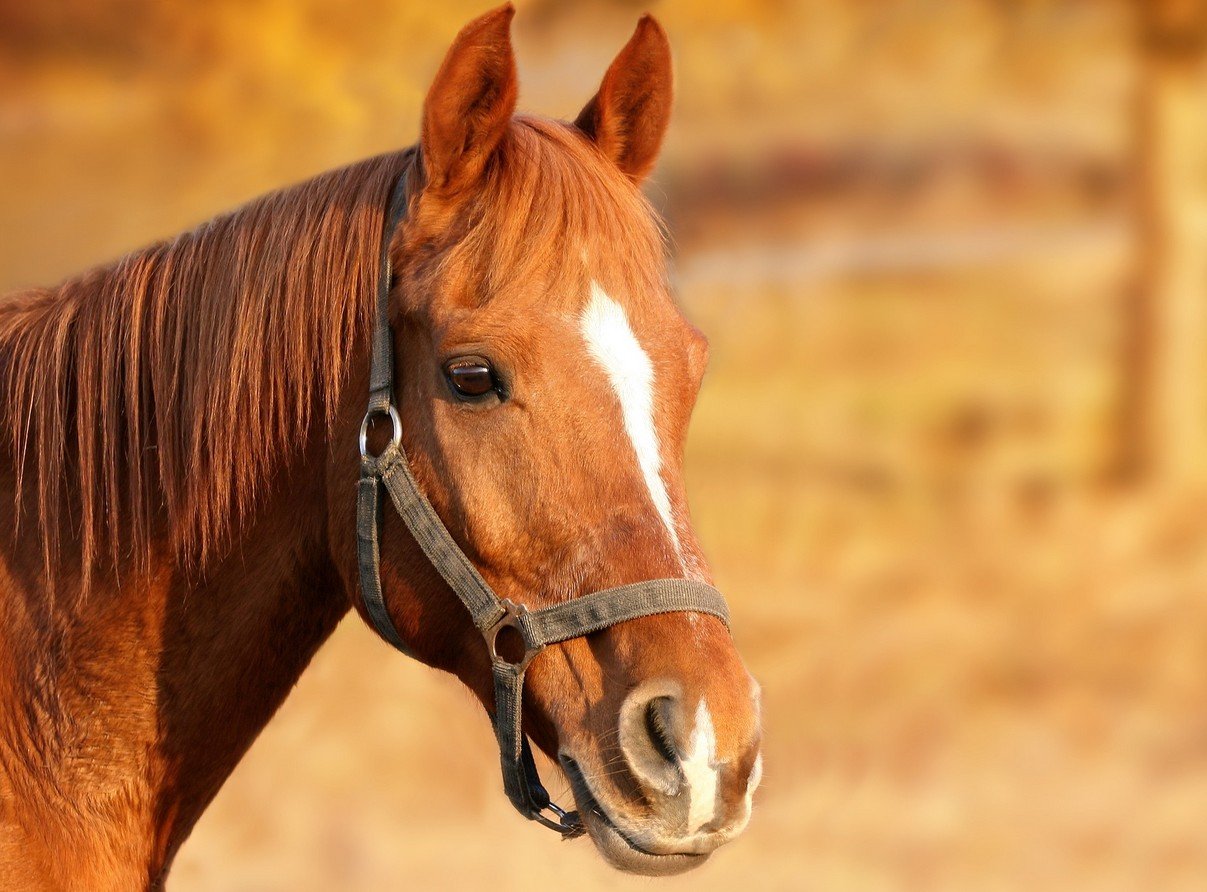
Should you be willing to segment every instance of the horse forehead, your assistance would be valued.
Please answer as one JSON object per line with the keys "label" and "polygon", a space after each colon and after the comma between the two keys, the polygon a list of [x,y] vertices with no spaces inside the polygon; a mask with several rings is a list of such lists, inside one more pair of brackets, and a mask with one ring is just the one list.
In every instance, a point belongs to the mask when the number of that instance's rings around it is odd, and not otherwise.
{"label": "horse forehead", "polygon": [[605,302],[615,304],[622,311],[628,326],[647,351],[651,353],[666,351],[681,352],[687,349],[695,331],[682,314],[664,277],[646,271],[627,275],[587,274],[575,295],[575,317],[581,323],[585,314],[597,310]]}
{"label": "horse forehead", "polygon": [[[551,283],[510,283],[480,305],[458,305],[444,318],[440,339],[447,342],[494,341],[514,345],[515,359],[539,360],[546,351],[562,357],[576,346],[580,352],[589,346],[583,342],[585,320],[608,321],[612,314],[599,315],[600,307],[616,308],[628,333],[656,363],[661,357],[681,357],[690,351],[698,334],[686,323],[665,288],[634,285],[615,287],[602,285],[603,277],[588,275]],[[612,335],[619,335],[618,325],[610,325]]]}
{"label": "horse forehead", "polygon": [[568,317],[575,331],[578,349],[585,352],[595,366],[607,371],[614,389],[619,385],[620,391],[646,390],[651,402],[650,411],[655,427],[660,428],[672,419],[680,419],[684,411],[690,411],[703,363],[707,362],[707,341],[684,317],[665,287],[625,288],[612,289],[598,278],[590,278],[583,287],[577,310]]}

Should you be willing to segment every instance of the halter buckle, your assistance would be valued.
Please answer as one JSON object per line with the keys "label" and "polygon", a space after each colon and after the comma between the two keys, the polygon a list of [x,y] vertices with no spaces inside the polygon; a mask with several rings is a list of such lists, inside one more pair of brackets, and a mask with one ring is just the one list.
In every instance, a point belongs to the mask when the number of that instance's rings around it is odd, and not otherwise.
{"label": "halter buckle", "polygon": [[[559,833],[567,840],[579,837],[585,833],[586,829],[577,811],[567,811],[550,801],[543,810],[531,812],[530,817],[542,825]],[[542,814],[545,809],[556,815],[556,822]]]}
{"label": "halter buckle", "polygon": [[[532,646],[524,632],[521,619],[529,613],[526,606],[514,602],[503,597],[498,603],[504,611],[503,615],[494,623],[482,632],[493,661],[500,661],[516,668],[522,672],[536,655],[544,649],[544,645]],[[524,643],[525,652],[519,661],[512,661],[501,655],[496,648],[499,634],[506,628],[514,629]]]}
{"label": "halter buckle", "polygon": [[359,450],[362,458],[378,457],[369,455],[367,440],[369,424],[374,417],[381,415],[388,415],[392,425],[391,444],[396,448],[401,448],[401,437],[402,427],[399,414],[392,403],[388,403],[385,409],[371,408],[367,411],[361,423],[359,435]]}

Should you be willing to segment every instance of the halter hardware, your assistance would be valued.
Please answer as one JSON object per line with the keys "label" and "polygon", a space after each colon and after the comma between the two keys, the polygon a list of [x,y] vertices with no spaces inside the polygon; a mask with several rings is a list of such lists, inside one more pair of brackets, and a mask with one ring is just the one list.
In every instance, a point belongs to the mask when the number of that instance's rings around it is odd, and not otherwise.
{"label": "halter hardware", "polygon": [[561,833],[568,839],[580,836],[585,832],[585,827],[582,823],[581,818],[576,811],[568,812],[551,801],[544,808],[554,813],[559,820],[555,823],[549,820],[539,813],[535,814],[532,818],[543,825]]}
{"label": "halter hardware", "polygon": [[[493,722],[499,749],[504,791],[519,813],[571,839],[586,832],[579,814],[554,805],[541,782],[522,722],[523,686],[527,666],[548,645],[586,636],[625,621],[661,613],[689,611],[716,616],[728,625],[728,612],[722,595],[708,584],[686,579],[650,580],[587,594],[535,610],[498,596],[458,545],[412,476],[402,445],[402,423],[392,399],[394,371],[392,333],[387,310],[391,276],[389,253],[392,233],[406,214],[416,162],[412,160],[397,182],[386,213],[376,295],[376,319],[372,335],[369,404],[358,434],[362,468],[357,488],[357,555],[362,599],[370,622],[383,638],[404,654],[412,655],[388,612],[381,586],[379,541],[382,518],[379,494],[384,489],[417,545],[465,607],[484,640],[491,659],[494,684]],[[391,441],[379,455],[368,452],[368,428],[374,416],[387,415],[392,423]],[[521,637],[525,650],[519,662],[511,662],[498,652],[498,636],[511,628]]]}
{"label": "halter hardware", "polygon": [[[522,671],[540,651],[544,649],[545,645],[532,642],[525,629],[524,620],[528,613],[527,607],[505,598],[499,602],[504,611],[503,615],[492,625],[483,631],[483,636],[488,648],[492,661],[501,661],[519,667]],[[524,653],[518,662],[513,662],[499,653],[497,645],[499,635],[506,629],[513,629],[522,641],[525,649]]]}
{"label": "halter hardware", "polygon": [[394,405],[391,401],[383,408],[372,408],[366,412],[361,423],[359,433],[359,447],[361,458],[372,458],[368,450],[368,430],[373,418],[384,415],[389,417],[392,426],[391,445],[396,448],[401,448],[401,433],[402,429],[400,417]]}

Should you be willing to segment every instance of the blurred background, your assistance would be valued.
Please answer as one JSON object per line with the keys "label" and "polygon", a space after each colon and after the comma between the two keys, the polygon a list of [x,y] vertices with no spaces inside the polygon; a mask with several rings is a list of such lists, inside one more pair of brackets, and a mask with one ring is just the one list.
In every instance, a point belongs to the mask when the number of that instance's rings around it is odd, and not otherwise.
{"label": "blurred background", "polygon": [[[734,612],[736,638],[765,691],[766,777],[748,833],[696,872],[669,882],[623,878],[604,867],[586,842],[562,844],[512,813],[500,791],[491,728],[459,683],[397,657],[355,619],[340,627],[181,851],[168,890],[372,890],[488,885],[494,889],[1198,889],[1207,886],[1207,216],[1207,3],[1018,0],[649,0],[519,0],[515,31],[525,110],[573,118],[647,7],[667,26],[677,55],[678,101],[669,142],[647,192],[670,222],[681,303],[712,340],[712,361],[688,448],[689,485],[697,527]],[[416,140],[421,98],[451,38],[483,1],[288,0],[169,3],[152,0],[3,0],[0,20],[0,290],[56,281],[285,183]]]}

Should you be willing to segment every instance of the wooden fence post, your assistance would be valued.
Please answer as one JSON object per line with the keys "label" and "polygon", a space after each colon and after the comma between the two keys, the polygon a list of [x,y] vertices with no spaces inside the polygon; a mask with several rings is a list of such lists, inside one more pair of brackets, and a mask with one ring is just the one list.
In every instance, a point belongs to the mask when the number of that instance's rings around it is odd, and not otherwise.
{"label": "wooden fence post", "polygon": [[1157,484],[1192,485],[1207,483],[1207,64],[1207,0],[1136,0],[1141,82],[1136,112],[1136,131],[1139,171],[1139,279],[1131,323],[1129,368],[1125,369],[1124,430],[1125,463]]}

